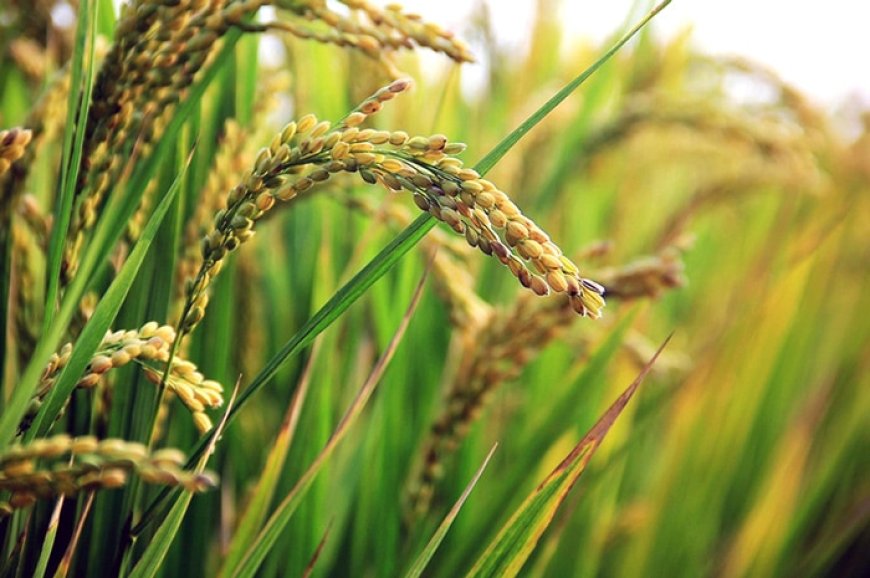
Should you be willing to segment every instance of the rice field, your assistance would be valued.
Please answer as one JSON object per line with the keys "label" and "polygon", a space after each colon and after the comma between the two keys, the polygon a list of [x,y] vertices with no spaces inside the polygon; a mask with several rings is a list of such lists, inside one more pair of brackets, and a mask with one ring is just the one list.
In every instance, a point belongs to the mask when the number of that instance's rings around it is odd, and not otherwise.
{"label": "rice field", "polygon": [[[826,110],[756,62],[698,54],[687,36],[664,42],[643,26],[649,18],[667,18],[666,1],[600,45],[566,51],[551,3],[540,1],[529,46],[520,54],[498,46],[484,14],[473,22],[473,49],[454,34],[401,9],[357,0],[129,0],[118,13],[110,0],[63,2],[77,17],[68,25],[56,17],[60,1],[11,1],[0,7],[0,570],[3,576],[432,576],[723,576],[864,576],[868,569],[870,364],[867,277],[870,254],[870,110]],[[484,61],[489,76],[478,92],[463,91],[462,77]],[[432,55],[450,65],[431,69]],[[752,85],[749,98],[732,88]]]}

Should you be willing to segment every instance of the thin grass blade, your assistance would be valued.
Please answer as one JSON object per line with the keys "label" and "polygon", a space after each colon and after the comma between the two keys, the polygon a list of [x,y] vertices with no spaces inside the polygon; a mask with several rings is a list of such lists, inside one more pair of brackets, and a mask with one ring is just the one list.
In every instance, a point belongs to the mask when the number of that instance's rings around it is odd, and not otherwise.
{"label": "thin grass blade", "polygon": [[63,155],[55,213],[48,253],[47,284],[43,324],[44,333],[50,327],[56,311],[63,248],[74,207],[75,186],[78,180],[85,135],[85,127],[90,106],[95,71],[94,67],[96,30],[100,9],[100,2],[86,0],[80,3],[74,49],[70,70],[71,78],[67,109],[66,129],[64,134]]}
{"label": "thin grass blade", "polygon": [[301,578],[308,578],[312,575],[317,563],[329,537],[332,527],[332,522],[330,522],[325,531],[303,574]]}
{"label": "thin grass blade", "polygon": [[33,574],[33,578],[42,578],[45,574],[50,557],[57,535],[58,527],[60,519],[60,514],[65,500],[65,496],[61,496],[57,500],[50,519],[49,524],[44,535],[40,556]]}
{"label": "thin grass blade", "polygon": [[[192,492],[185,491],[173,505],[168,514],[157,530],[140,558],[129,574],[129,578],[152,578],[157,575],[166,556],[175,539],[193,496]],[[226,409],[220,421],[209,436],[206,450],[196,465],[196,472],[201,473],[204,469],[218,441],[226,426],[229,413],[236,401],[240,385],[240,378],[236,383]]]}
{"label": "thin grass blade", "polygon": [[473,578],[492,577],[512,577],[518,574],[553,519],[555,514],[608,432],[652,367],[661,352],[669,341],[668,337],[638,375],[634,381],[611,406],[565,458],[524,502],[505,525],[477,562],[468,575]]}
{"label": "thin grass blade", "polygon": [[432,558],[458,515],[460,510],[479,480],[489,463],[497,448],[498,444],[495,444],[488,453],[483,462],[461,495],[441,523],[425,547],[406,574],[406,578],[419,578]]}
{"label": "thin grass blade", "polygon": [[222,566],[237,567],[248,546],[254,539],[266,516],[268,508],[271,503],[299,422],[301,412],[310,384],[314,363],[321,348],[315,344],[286,413],[277,437],[266,459],[264,468],[250,502],[243,514],[234,533]]}
{"label": "thin grass blade", "polygon": [[426,275],[424,275],[416,289],[411,301],[395,334],[338,425],[324,448],[287,496],[283,500],[249,548],[240,563],[235,567],[226,566],[220,577],[249,578],[254,576],[265,558],[275,544],[314,481],[317,475],[361,413],[379,383],[403,337],[421,297]]}

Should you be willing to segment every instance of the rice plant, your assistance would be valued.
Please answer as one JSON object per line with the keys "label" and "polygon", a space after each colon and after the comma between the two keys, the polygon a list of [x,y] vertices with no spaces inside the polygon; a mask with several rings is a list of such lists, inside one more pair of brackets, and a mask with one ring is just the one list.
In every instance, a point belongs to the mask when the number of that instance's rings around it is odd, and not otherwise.
{"label": "rice plant", "polygon": [[[866,568],[868,396],[866,270],[870,136],[867,110],[846,111],[852,131],[773,73],[751,62],[699,55],[683,37],[665,44],[644,29],[652,17],[667,18],[666,0],[603,46],[563,51],[553,1],[539,1],[530,46],[519,56],[495,45],[485,12],[464,31],[449,31],[401,8],[354,0],[127,0],[117,12],[111,0],[13,2],[0,7],[0,535],[3,576],[46,576],[860,576]],[[488,81],[476,95],[461,91],[461,75],[477,60],[488,62]],[[728,89],[734,78],[763,87],[755,101],[739,100]],[[424,50],[450,64],[441,74],[425,69]],[[484,39],[471,49],[461,34]]]}

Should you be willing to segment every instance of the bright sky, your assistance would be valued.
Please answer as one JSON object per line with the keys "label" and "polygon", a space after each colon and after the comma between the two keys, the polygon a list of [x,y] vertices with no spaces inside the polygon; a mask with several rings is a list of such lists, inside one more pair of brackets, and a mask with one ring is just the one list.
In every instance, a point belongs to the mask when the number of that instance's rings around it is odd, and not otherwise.
{"label": "bright sky", "polygon": [[[674,0],[651,24],[659,34],[669,37],[691,27],[694,44],[705,52],[745,56],[773,68],[781,76],[823,104],[835,105],[850,97],[856,97],[870,105],[870,3],[866,0],[827,0],[823,2],[808,0]],[[561,16],[568,37],[603,40],[620,27],[633,4],[633,0],[562,0]],[[535,0],[482,0],[489,3],[496,31],[505,43],[514,44],[527,33],[533,19]],[[400,4],[450,29],[461,30],[466,16],[475,4],[466,0],[399,0]]]}

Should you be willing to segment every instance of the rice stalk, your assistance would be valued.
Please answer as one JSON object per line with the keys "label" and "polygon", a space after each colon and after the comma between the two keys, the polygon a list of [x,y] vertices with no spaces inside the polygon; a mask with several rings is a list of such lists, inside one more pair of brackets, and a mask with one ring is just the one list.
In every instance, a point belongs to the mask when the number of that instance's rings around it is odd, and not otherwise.
{"label": "rice stalk", "polygon": [[11,445],[0,454],[0,491],[11,492],[9,499],[0,503],[0,517],[9,516],[16,510],[32,506],[37,500],[50,499],[59,496],[73,496],[82,491],[119,488],[127,484],[129,475],[136,474],[144,483],[183,488],[188,491],[199,493],[216,485],[216,477],[210,473],[199,474],[182,470],[185,457],[179,450],[170,448],[148,452],[144,445],[119,439],[100,439],[90,436],[71,437],[64,433],[53,437],[38,439],[26,444]]}
{"label": "rice stalk", "polygon": [[253,14],[264,4],[266,0],[187,0],[167,4],[158,0],[138,0],[125,6],[116,30],[115,42],[104,60],[94,86],[93,105],[85,131],[85,148],[76,195],[76,209],[69,228],[62,269],[64,282],[68,283],[75,274],[86,231],[94,226],[104,195],[123,169],[125,157],[135,142],[141,156],[147,156],[198,73],[216,52],[219,40],[230,28]]}
{"label": "rice stalk", "polygon": [[[204,410],[219,407],[223,402],[223,388],[218,382],[206,379],[191,362],[176,356],[170,360],[170,349],[176,338],[175,330],[170,326],[160,326],[155,322],[149,322],[137,330],[108,332],[75,385],[80,389],[92,389],[99,384],[107,372],[124,366],[132,362],[140,366],[149,380],[159,385],[165,366],[169,363],[167,388],[181,400],[191,413],[194,425],[203,433],[212,428],[212,422]],[[27,429],[54,385],[61,372],[68,362],[74,347],[68,342],[58,353],[53,354],[41,377],[37,392],[20,427],[21,432]]]}
{"label": "rice stalk", "polygon": [[376,59],[385,60],[389,51],[424,47],[442,53],[457,62],[470,62],[474,59],[467,46],[450,32],[433,23],[423,21],[419,15],[406,13],[400,5],[392,4],[382,8],[364,0],[339,0],[344,8],[349,10],[348,15],[330,8],[330,3],[322,0],[276,0],[274,4],[297,15],[300,19],[291,21],[284,20],[265,25],[287,31],[302,39],[309,39],[342,47],[350,47]]}
{"label": "rice stalk", "polygon": [[[341,172],[357,173],[367,184],[379,183],[391,191],[407,190],[412,193],[417,205],[464,236],[469,245],[495,257],[517,277],[521,284],[539,295],[546,295],[550,290],[567,293],[572,307],[578,314],[598,317],[604,304],[601,285],[579,276],[579,270],[532,220],[522,214],[508,196],[452,155],[464,150],[464,144],[451,142],[443,135],[411,137],[403,131],[391,132],[357,128],[370,116],[378,112],[384,104],[411,86],[408,80],[399,80],[376,92],[332,129],[330,123],[309,115],[289,124],[258,154],[253,171],[228,194],[227,209],[216,213],[214,229],[202,240],[203,263],[196,276],[187,280],[185,305],[180,324],[181,334],[189,333],[203,318],[208,301],[207,287],[220,271],[225,256],[254,236],[254,224],[279,201],[286,201]],[[316,167],[300,178],[293,178],[312,165]]]}
{"label": "rice stalk", "polygon": [[[418,518],[428,511],[438,481],[443,477],[446,458],[455,451],[494,393],[503,384],[517,379],[523,370],[552,342],[561,336],[572,323],[570,297],[560,296],[540,303],[523,295],[507,309],[495,309],[489,306],[487,313],[477,325],[457,325],[460,358],[456,375],[452,377],[441,412],[432,425],[423,446],[421,464],[408,485],[409,511],[405,514],[408,521]],[[598,271],[596,276],[601,279],[610,300],[629,301],[644,298],[659,298],[664,291],[683,286],[682,264],[676,251],[670,250],[658,256],[640,259],[621,267]],[[451,290],[460,299],[468,299],[469,286],[459,284]],[[586,252],[601,250],[596,246]]]}

